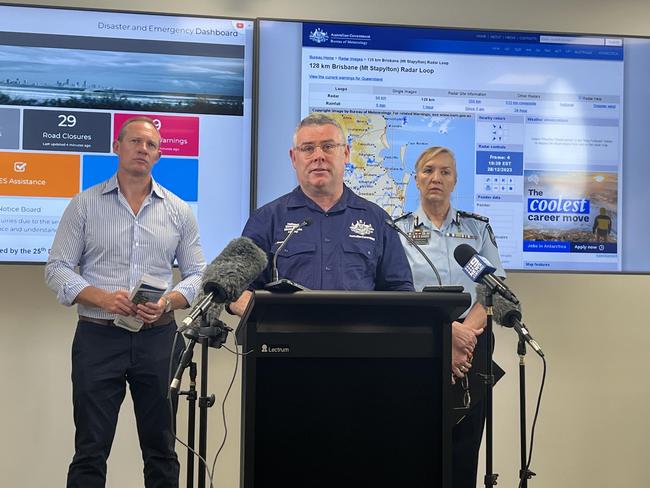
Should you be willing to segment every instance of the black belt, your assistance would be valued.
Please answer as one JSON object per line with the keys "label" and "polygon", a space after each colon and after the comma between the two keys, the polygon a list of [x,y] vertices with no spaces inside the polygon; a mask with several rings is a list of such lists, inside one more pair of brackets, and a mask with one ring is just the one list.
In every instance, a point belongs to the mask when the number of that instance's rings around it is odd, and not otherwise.
{"label": "black belt", "polygon": [[[149,324],[145,323],[140,330],[145,330],[157,326],[161,326],[168,325],[174,321],[174,312],[169,312],[161,315],[161,317],[154,322]],[[114,319],[103,319],[79,315],[79,320],[81,321],[88,322],[100,325],[110,326],[114,325]]]}

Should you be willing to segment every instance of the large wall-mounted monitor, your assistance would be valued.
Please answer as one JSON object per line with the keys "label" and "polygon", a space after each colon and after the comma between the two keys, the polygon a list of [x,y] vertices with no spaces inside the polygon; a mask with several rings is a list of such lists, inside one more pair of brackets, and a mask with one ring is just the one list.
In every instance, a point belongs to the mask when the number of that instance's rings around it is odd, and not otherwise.
{"label": "large wall-mounted monitor", "polygon": [[189,203],[197,216],[206,259],[213,259],[231,238],[239,235],[250,211],[250,178],[253,42],[253,20],[0,5],[0,262],[45,262],[62,212],[75,194],[110,177],[118,166],[110,145],[123,121],[135,115],[148,115],[156,121],[162,136],[162,157],[152,171],[155,179]]}
{"label": "large wall-mounted monitor", "polygon": [[650,272],[645,243],[650,242],[650,191],[646,188],[650,177],[647,145],[650,123],[650,39],[619,36],[429,28],[273,20],[259,20],[257,205],[263,204],[296,186],[287,152],[297,120],[311,112],[328,112],[344,124],[353,153],[344,178],[352,189],[383,206],[393,218],[416,208],[419,196],[413,179],[414,162],[422,150],[430,146],[448,146],[456,154],[459,180],[451,205],[488,216],[495,231],[504,265],[507,269],[612,272]]}

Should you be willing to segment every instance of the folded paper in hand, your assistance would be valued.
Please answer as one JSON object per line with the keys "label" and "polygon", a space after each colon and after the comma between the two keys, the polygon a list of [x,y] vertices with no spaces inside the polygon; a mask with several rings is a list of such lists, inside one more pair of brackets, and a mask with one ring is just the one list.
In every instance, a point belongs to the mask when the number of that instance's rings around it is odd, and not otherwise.
{"label": "folded paper in hand", "polygon": [[[129,298],[134,304],[143,304],[148,302],[157,303],[167,289],[167,283],[163,280],[144,273],[138,282],[131,292]],[[143,320],[136,316],[127,316],[119,315],[114,319],[114,324],[118,326],[133,332],[138,332],[144,324]]]}

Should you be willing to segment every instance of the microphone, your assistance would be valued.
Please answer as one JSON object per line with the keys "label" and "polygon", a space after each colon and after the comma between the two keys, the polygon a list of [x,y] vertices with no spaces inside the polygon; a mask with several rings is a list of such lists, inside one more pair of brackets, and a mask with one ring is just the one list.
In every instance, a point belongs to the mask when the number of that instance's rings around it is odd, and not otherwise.
{"label": "microphone", "polygon": [[[264,270],[267,264],[266,254],[248,237],[240,237],[232,240],[216,258],[207,266],[203,276],[202,285],[203,291],[195,300],[196,305],[190,313],[183,321],[179,331],[181,332],[191,326],[194,321],[199,317],[205,318],[209,326],[216,325],[224,303],[235,301],[255,278]],[[194,345],[197,339],[193,337],[183,353],[170,386],[170,394],[176,394],[180,387],[183,372],[190,362]]]}
{"label": "microphone", "polygon": [[308,217],[299,224],[293,227],[284,239],[274,254],[272,262],[272,281],[265,285],[265,289],[272,291],[280,291],[284,292],[306,290],[305,287],[288,279],[279,279],[279,274],[277,264],[277,260],[278,256],[284,248],[292,236],[301,229],[310,225],[312,222]]}
{"label": "microphone", "polygon": [[[521,320],[522,318],[521,307],[519,303],[515,304],[499,295],[495,295],[493,299],[493,319],[505,327],[514,328],[518,333],[533,349],[539,356],[543,358],[544,354],[539,344],[533,338],[526,326]],[[488,293],[485,285],[479,284],[476,288],[478,302],[485,306],[487,300],[486,299]]]}
{"label": "microphone", "polygon": [[192,325],[192,324],[198,317],[202,317],[214,303],[212,302],[214,294],[212,293],[205,294],[201,293],[195,301],[195,304],[191,312],[186,317],[182,322],[182,324],[179,328],[179,332],[182,332]]}
{"label": "microphone", "polygon": [[181,323],[187,328],[199,317],[203,316],[208,310],[212,304],[222,304],[236,300],[256,277],[263,271],[267,264],[266,254],[248,237],[240,237],[232,240],[216,258],[207,266],[203,276],[202,284],[203,292],[197,298],[190,314]]}
{"label": "microphone", "polygon": [[467,244],[460,244],[454,251],[454,257],[465,273],[472,281],[486,285],[492,292],[496,292],[508,300],[519,305],[519,301],[512,291],[507,287],[501,278],[493,274],[497,270],[487,259],[477,253],[474,248]]}
{"label": "microphone", "polygon": [[423,257],[433,271],[439,284],[435,286],[424,286],[422,292],[438,292],[459,293],[463,292],[464,288],[462,285],[443,285],[439,272],[433,263],[413,238],[412,238],[397,225],[395,222],[411,214],[410,213],[402,216],[395,220],[388,218],[384,221],[387,225],[404,237]]}

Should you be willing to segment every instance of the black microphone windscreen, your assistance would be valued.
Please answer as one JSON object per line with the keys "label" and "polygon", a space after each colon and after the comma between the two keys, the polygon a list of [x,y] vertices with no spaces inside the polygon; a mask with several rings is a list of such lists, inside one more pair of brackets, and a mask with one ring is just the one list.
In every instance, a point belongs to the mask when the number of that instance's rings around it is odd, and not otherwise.
{"label": "black microphone windscreen", "polygon": [[463,267],[468,263],[471,258],[477,254],[476,250],[468,244],[461,244],[455,248],[454,253],[454,257],[457,263],[462,267]]}
{"label": "black microphone windscreen", "polygon": [[213,301],[217,303],[231,302],[236,300],[248,286],[267,266],[267,254],[262,250],[250,239],[246,237],[240,237],[232,240],[216,258],[207,266],[203,279],[203,289],[206,294],[212,292],[214,296]]}

